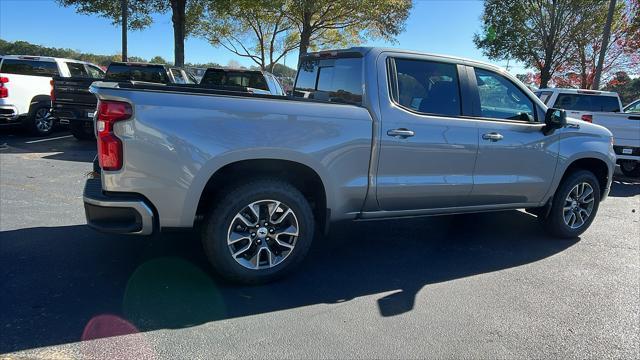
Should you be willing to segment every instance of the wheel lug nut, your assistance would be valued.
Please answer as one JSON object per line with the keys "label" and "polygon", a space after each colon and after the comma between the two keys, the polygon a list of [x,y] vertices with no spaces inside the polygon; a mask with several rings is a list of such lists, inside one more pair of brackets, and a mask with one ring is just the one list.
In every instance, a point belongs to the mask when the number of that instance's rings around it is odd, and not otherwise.
{"label": "wheel lug nut", "polygon": [[251,235],[253,237],[257,236],[256,235],[256,233],[252,232]]}
{"label": "wheel lug nut", "polygon": [[261,244],[261,240],[259,238],[256,242],[258,245]]}
{"label": "wheel lug nut", "polygon": [[272,228],[268,230],[270,231],[268,232],[273,233],[274,231],[274,229]]}
{"label": "wheel lug nut", "polygon": [[259,228],[259,224],[256,224],[255,227],[258,228]]}
{"label": "wheel lug nut", "polygon": [[266,222],[265,221],[264,226],[268,226],[268,222]]}

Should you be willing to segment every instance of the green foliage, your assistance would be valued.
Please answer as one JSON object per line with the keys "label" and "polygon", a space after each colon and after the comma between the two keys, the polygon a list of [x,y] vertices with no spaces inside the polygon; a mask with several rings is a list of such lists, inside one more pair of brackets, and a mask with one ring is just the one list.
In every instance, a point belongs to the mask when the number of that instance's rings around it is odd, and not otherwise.
{"label": "green foliage", "polygon": [[236,0],[217,0],[208,2],[206,19],[198,25],[197,34],[206,39],[214,46],[222,46],[236,55],[248,58],[261,68],[269,70],[288,53],[297,49],[303,54],[310,50],[326,48],[345,47],[358,44],[369,38],[382,38],[391,41],[402,31],[412,5],[410,0],[379,0],[375,1],[355,0]]}
{"label": "green foliage", "polygon": [[167,60],[160,56],[155,56],[149,60],[150,63],[159,64],[168,64]]}
{"label": "green foliage", "polygon": [[287,66],[277,63],[273,66],[272,72],[273,74],[278,77],[286,77],[291,78],[295,77],[297,73],[296,69],[291,68]]}
{"label": "green foliage", "polygon": [[363,0],[292,0],[287,2],[287,17],[300,32],[300,53],[304,54],[309,50],[315,50],[329,47],[344,46],[358,44],[367,39],[380,38],[390,41],[394,41],[395,37],[403,31],[406,20],[412,7],[412,2],[408,0],[379,0],[375,1]]}
{"label": "green foliage", "polygon": [[[73,7],[78,13],[85,14],[96,14],[101,17],[111,20],[114,25],[121,24],[122,20],[121,2],[118,0],[56,0],[59,5],[66,7]],[[149,26],[152,22],[151,14],[156,11],[155,7],[149,6],[150,2],[145,0],[128,0],[128,29],[135,30],[139,30]]]}
{"label": "green foliage", "polygon": [[215,46],[220,46],[237,55],[249,59],[262,69],[271,70],[274,65],[288,53],[296,48],[299,42],[296,34],[292,29],[292,25],[285,16],[287,0],[264,0],[260,1],[246,0],[220,0],[209,2],[205,18],[198,24],[197,33]]}
{"label": "green foliage", "polygon": [[541,73],[541,87],[546,87],[548,82],[557,70],[561,68],[572,55],[571,50],[573,46],[572,39],[578,34],[584,31],[593,12],[597,10],[601,2],[589,0],[522,0],[518,1],[486,0],[482,19],[483,24],[481,33],[474,36],[474,42],[478,48],[482,49],[484,54],[494,60],[515,59],[530,67],[538,69]]}
{"label": "green foliage", "polygon": [[618,93],[624,105],[627,105],[635,100],[640,98],[640,78],[631,79],[626,72],[622,71],[618,71],[615,75],[608,83],[604,88],[604,90],[609,91],[613,91]]}
{"label": "green foliage", "polygon": [[[100,55],[88,53],[84,53],[74,50],[66,48],[58,48],[41,46],[24,41],[20,41],[10,42],[0,39],[0,55],[22,55],[45,56],[67,58],[85,61],[106,67],[113,61],[121,61],[120,54],[106,55]],[[135,62],[151,62],[155,63],[170,64],[164,58],[157,56],[148,61],[144,58],[135,56],[130,56],[128,61]],[[215,67],[220,67],[219,64],[211,62],[202,64],[194,63],[185,64],[188,67],[200,68]]]}

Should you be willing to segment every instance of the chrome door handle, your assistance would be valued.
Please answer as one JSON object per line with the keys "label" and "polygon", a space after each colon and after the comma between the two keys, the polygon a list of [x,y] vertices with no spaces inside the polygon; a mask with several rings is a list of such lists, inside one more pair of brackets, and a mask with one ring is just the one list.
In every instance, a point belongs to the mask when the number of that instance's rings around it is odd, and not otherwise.
{"label": "chrome door handle", "polygon": [[504,138],[503,135],[500,134],[495,132],[490,132],[492,133],[487,133],[482,135],[482,138],[485,140],[489,140],[493,142],[496,142],[501,140]]}
{"label": "chrome door handle", "polygon": [[401,128],[397,129],[392,129],[387,131],[388,136],[404,138],[411,137],[415,135],[414,131],[409,130],[405,128]]}

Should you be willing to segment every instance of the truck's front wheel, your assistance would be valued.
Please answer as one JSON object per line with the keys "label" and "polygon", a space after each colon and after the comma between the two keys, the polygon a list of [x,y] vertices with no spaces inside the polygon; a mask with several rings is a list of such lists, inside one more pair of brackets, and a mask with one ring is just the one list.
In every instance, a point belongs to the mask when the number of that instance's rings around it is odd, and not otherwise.
{"label": "truck's front wheel", "polygon": [[240,185],[229,191],[217,201],[213,210],[207,215],[202,237],[203,245],[207,256],[218,274],[230,281],[255,284],[268,282],[276,279],[291,271],[305,256],[311,244],[314,233],[314,217],[309,203],[298,189],[283,181],[268,179],[253,181]]}
{"label": "truck's front wheel", "polygon": [[565,238],[573,238],[578,236],[584,232],[591,224],[596,215],[599,206],[600,198],[600,187],[597,179],[591,171],[579,170],[567,176],[560,184],[554,196],[551,208],[548,215],[544,220],[544,224],[547,230],[554,236]]}

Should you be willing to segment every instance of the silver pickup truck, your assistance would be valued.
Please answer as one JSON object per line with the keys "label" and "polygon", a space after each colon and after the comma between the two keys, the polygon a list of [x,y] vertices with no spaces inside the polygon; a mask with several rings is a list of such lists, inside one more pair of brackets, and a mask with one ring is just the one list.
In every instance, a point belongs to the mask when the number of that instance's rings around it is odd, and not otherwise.
{"label": "silver pickup truck", "polygon": [[311,54],[302,59],[291,98],[167,85],[95,82],[90,90],[99,98],[96,119],[100,176],[88,180],[83,194],[88,225],[101,231],[145,235],[172,228],[200,227],[205,252],[218,274],[230,280],[247,283],[267,282],[285,274],[303,259],[315,235],[322,232],[335,220],[370,220],[525,208],[539,218],[552,235],[575,238],[588,228],[610,188],[615,161],[611,133],[601,126],[567,118],[563,110],[549,109],[531,92],[503,69],[484,63],[452,57],[380,48],[355,48]]}

